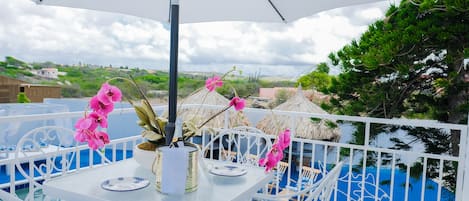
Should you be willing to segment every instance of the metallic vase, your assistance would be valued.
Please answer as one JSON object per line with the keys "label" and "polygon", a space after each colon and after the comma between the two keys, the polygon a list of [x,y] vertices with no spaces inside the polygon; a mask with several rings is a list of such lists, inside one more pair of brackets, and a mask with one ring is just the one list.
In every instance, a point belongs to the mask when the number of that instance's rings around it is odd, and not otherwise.
{"label": "metallic vase", "polygon": [[[198,163],[199,153],[196,145],[192,143],[184,142],[185,146],[188,146],[194,148],[194,149],[189,152],[188,163],[187,175],[186,180],[185,191],[186,193],[195,191],[198,187]],[[162,186],[162,178],[161,176],[163,164],[162,166],[162,158],[164,157],[163,152],[158,149],[156,149],[156,155],[155,160],[152,166],[152,170],[156,177],[156,189],[160,192],[161,192]]]}

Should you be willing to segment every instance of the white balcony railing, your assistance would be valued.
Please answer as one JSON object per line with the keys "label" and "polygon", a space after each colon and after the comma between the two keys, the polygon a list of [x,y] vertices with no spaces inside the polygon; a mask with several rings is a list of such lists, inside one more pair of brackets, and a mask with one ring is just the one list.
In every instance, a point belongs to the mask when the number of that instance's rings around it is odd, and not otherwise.
{"label": "white balcony railing", "polygon": [[[343,139],[348,138],[355,124],[362,124],[364,128],[363,144],[351,144],[345,140],[338,142],[332,142],[303,139],[294,137],[284,160],[289,163],[289,169],[282,181],[277,187],[289,186],[301,182],[298,177],[304,165],[308,166],[312,165],[324,171],[331,165],[343,160],[348,161],[345,165],[333,195],[334,200],[381,200],[398,200],[411,201],[418,200],[425,201],[429,200],[442,201],[449,200],[464,201],[463,196],[469,196],[469,180],[465,174],[468,169],[466,157],[468,138],[468,125],[464,125],[440,123],[434,121],[401,119],[387,119],[306,113],[297,112],[273,111],[278,115],[292,117],[291,130],[294,131],[295,120],[301,117],[325,119],[341,122]],[[460,132],[459,154],[454,156],[448,153],[442,154],[425,153],[423,149],[409,151],[392,149],[381,144],[371,137],[377,134],[372,132],[373,125],[407,126],[417,128],[433,128],[447,131],[456,130]],[[105,156],[113,162],[129,158],[133,146],[142,140],[138,135],[140,131],[138,127],[134,127],[136,119],[133,108],[117,109],[111,114],[108,131],[114,139],[106,148]],[[30,124],[52,125],[73,128],[73,122],[84,114],[81,112],[59,113],[0,117],[0,129],[8,129],[11,124],[18,124],[21,129]],[[14,166],[15,159],[8,157],[8,153],[4,151],[4,159],[0,159],[0,167],[5,168],[1,173],[5,172],[0,179],[0,188],[8,189],[12,192],[20,185],[29,182],[16,177]],[[244,112],[253,127],[262,117],[273,114],[268,110],[246,108]],[[78,171],[98,165],[91,151],[85,159],[80,159],[80,154],[77,155],[76,166],[72,171]],[[204,135],[199,139],[192,139],[204,143],[208,142],[208,136]],[[166,108],[161,106],[154,106],[155,110],[160,114]],[[82,160],[88,160],[86,168],[80,166]],[[79,146],[78,150],[87,150],[87,146]],[[229,121],[229,113],[225,112],[225,120]],[[200,107],[200,105],[185,105],[185,107]],[[209,108],[218,109],[218,106],[203,106]],[[61,120],[60,125],[56,125],[57,119]],[[229,125],[226,121],[225,126]]]}

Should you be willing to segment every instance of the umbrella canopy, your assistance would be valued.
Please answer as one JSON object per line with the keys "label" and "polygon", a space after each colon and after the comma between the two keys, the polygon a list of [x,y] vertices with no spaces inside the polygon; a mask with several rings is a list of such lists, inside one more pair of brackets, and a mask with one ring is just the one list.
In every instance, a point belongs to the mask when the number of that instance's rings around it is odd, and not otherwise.
{"label": "umbrella canopy", "polygon": [[88,9],[126,14],[152,19],[159,21],[170,21],[170,4],[180,4],[179,21],[182,23],[187,23],[217,21],[245,21],[268,22],[290,22],[303,17],[312,15],[316,13],[330,9],[368,3],[383,1],[384,0],[33,0],[41,4]]}
{"label": "umbrella canopy", "polygon": [[289,22],[304,17],[309,16],[315,13],[329,9],[374,2],[385,1],[383,0],[275,0],[179,0],[77,0],[32,0],[40,4],[70,7],[127,14],[162,21],[167,21],[171,22],[170,52],[169,89],[168,109],[169,108],[168,122],[165,129],[166,133],[166,144],[169,144],[172,140],[175,128],[177,99],[177,80],[178,42],[179,22],[183,23],[217,21],[246,21],[269,22]]}
{"label": "umbrella canopy", "polygon": [[[304,117],[302,118],[296,118],[295,129],[295,137],[317,140],[339,141],[340,137],[340,131],[332,122],[325,120],[314,121],[309,118]],[[303,95],[301,87],[299,87],[296,94],[285,102],[273,109],[275,110],[288,111],[304,112],[313,113],[326,114],[328,113],[313,103]],[[291,117],[283,115],[279,115],[275,114],[267,116],[258,123],[256,127],[269,134],[276,134],[288,128],[291,128]]]}
{"label": "umbrella canopy", "polygon": [[[191,104],[210,105],[214,105],[227,106],[230,101],[220,94],[215,91],[210,92],[204,88],[203,89],[193,94],[186,98],[181,102],[184,104]],[[197,125],[201,124],[210,117],[214,115],[220,111],[218,109],[214,109],[199,107],[193,108],[179,108],[177,115],[185,121],[193,121]],[[229,113],[230,118],[228,127],[246,126],[249,124],[247,120],[242,113],[240,113],[230,110]],[[225,126],[225,115],[221,114],[223,115],[219,115],[205,125],[205,127],[214,128],[221,128]]]}

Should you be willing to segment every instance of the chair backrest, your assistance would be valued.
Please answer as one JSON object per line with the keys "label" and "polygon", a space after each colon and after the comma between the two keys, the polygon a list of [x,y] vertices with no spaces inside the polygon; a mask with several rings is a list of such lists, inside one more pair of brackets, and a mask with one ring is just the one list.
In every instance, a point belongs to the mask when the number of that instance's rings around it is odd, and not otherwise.
{"label": "chair backrest", "polygon": [[[274,170],[274,178],[268,185],[268,191],[270,194],[274,193],[278,193],[280,187],[280,183],[287,169],[288,169],[289,165],[287,162],[279,161],[279,162]],[[273,190],[274,189],[277,191],[273,192]]]}
{"label": "chair backrest", "polygon": [[302,168],[301,175],[299,178],[300,181],[303,189],[304,188],[307,186],[313,185],[315,182],[319,174],[321,174],[321,171],[312,167],[304,166]]}
{"label": "chair backrest", "polygon": [[227,129],[220,129],[212,138],[201,150],[206,158],[229,161],[242,164],[258,166],[258,162],[259,158],[264,157],[273,144],[270,137],[257,128],[243,126]]}
{"label": "chair backrest", "polygon": [[76,147],[78,144],[74,139],[74,131],[66,128],[53,126],[44,126],[32,130],[25,134],[19,141],[16,147],[15,158],[15,164],[18,171],[29,183],[29,192],[25,199],[26,200],[34,200],[35,193],[42,189],[42,182],[50,178],[55,175],[62,174],[66,174],[71,168],[72,160],[76,159]]}
{"label": "chair backrest", "polygon": [[280,178],[281,179],[289,166],[290,165],[286,162],[280,161],[277,165],[276,172],[276,176],[277,174]]}
{"label": "chair backrest", "polygon": [[257,193],[253,196],[257,200],[277,200],[281,201],[286,200],[290,200],[292,199],[300,201],[328,201],[330,198],[333,189],[338,180],[343,164],[343,162],[339,162],[334,168],[317,181],[315,181],[313,185],[306,186],[304,189],[298,190],[295,188],[291,190],[286,188],[277,194],[273,194]]}
{"label": "chair backrest", "polygon": [[331,194],[333,189],[337,182],[340,175],[341,169],[342,171],[343,162],[340,162],[319,181],[318,182],[318,186],[311,191],[307,196],[306,201],[320,201],[318,200],[325,201],[330,200]]}

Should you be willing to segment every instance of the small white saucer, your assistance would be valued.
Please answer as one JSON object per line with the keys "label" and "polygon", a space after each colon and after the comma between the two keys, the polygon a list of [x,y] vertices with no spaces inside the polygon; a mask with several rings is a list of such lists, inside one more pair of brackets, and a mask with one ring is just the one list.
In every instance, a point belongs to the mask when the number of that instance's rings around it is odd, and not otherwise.
{"label": "small white saucer", "polygon": [[115,178],[103,181],[101,184],[101,187],[106,190],[113,191],[120,191],[118,192],[137,190],[145,187],[148,186],[150,182],[148,180],[138,177],[117,177],[119,178]]}
{"label": "small white saucer", "polygon": [[232,165],[217,165],[213,167],[212,167],[209,172],[212,174],[219,176],[236,177],[244,175],[247,173],[247,170],[244,168]]}

